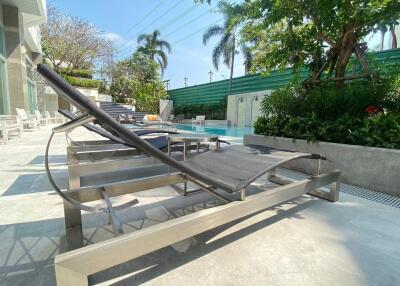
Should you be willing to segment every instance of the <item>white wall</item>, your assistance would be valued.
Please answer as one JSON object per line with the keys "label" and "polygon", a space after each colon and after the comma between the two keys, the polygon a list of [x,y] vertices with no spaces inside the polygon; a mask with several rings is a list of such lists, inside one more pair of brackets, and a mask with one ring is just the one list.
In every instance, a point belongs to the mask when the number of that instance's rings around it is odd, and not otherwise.
{"label": "white wall", "polygon": [[97,100],[100,101],[111,102],[112,100],[112,99],[111,95],[98,93],[98,95]]}
{"label": "white wall", "polygon": [[264,90],[266,91],[261,91],[239,94],[232,95],[228,96],[227,109],[227,120],[230,121],[232,126],[245,127],[251,127],[257,117],[261,115],[261,111],[260,109],[262,100],[265,96],[270,94],[273,90]]}

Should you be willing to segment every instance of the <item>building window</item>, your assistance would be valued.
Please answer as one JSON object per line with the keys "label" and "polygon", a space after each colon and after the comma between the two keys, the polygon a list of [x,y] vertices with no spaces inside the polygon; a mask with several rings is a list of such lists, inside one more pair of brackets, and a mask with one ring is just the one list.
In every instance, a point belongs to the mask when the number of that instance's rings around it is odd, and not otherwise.
{"label": "building window", "polygon": [[6,64],[4,56],[5,50],[5,44],[4,29],[2,25],[0,25],[0,114],[5,115],[3,114],[8,114],[9,110],[9,103],[8,98],[7,83],[6,68]]}
{"label": "building window", "polygon": [[5,44],[4,37],[5,39],[4,34],[4,29],[0,24],[0,55],[3,55],[4,57],[5,51]]}
{"label": "building window", "polygon": [[29,106],[29,110],[31,114],[34,114],[35,110],[39,110],[38,109],[37,99],[36,86],[32,81],[28,80],[28,90]]}
{"label": "building window", "polygon": [[5,62],[0,56],[0,114],[4,115],[9,113],[9,109],[8,96],[7,87]]}

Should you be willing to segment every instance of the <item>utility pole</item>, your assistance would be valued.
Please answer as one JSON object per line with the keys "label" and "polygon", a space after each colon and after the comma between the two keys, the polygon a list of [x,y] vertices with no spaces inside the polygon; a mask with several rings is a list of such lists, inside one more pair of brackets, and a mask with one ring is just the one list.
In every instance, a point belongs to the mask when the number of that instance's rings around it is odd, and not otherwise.
{"label": "utility pole", "polygon": [[187,87],[188,78],[185,76],[184,81],[184,86]]}
{"label": "utility pole", "polygon": [[212,77],[213,73],[210,69],[209,73],[210,77],[210,84],[212,81]]}
{"label": "utility pole", "polygon": [[164,81],[166,88],[167,92],[169,90],[170,82],[170,80],[164,80]]}

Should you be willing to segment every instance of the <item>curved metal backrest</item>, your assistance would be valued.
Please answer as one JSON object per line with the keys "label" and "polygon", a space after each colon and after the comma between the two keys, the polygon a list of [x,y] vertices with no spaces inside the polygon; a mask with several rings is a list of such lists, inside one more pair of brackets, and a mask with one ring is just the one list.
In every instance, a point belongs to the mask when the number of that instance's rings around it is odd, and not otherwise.
{"label": "curved metal backrest", "polygon": [[101,123],[108,126],[117,133],[127,146],[134,146],[140,150],[181,172],[212,186],[218,186],[228,190],[232,187],[227,186],[211,177],[196,171],[186,166],[175,160],[153,146],[137,135],[133,133],[127,128],[118,122],[83,95],[61,77],[61,76],[45,65],[39,63],[37,70],[48,82],[56,91],[57,93],[80,110],[93,116]]}
{"label": "curved metal backrest", "polygon": [[[125,142],[119,138],[115,136],[103,129],[90,124],[84,124],[83,126],[90,131],[94,132],[104,137],[113,141],[114,142],[121,144],[125,144]],[[63,110],[59,109],[58,112],[62,114],[64,116],[70,119],[71,120],[73,120],[78,117],[73,113],[72,112],[67,110]]]}
{"label": "curved metal backrest", "polygon": [[[91,124],[85,124],[84,127],[90,131],[94,132],[98,134],[115,142],[122,144],[126,144],[124,141],[112,134],[102,127],[99,127],[95,125]],[[135,133],[136,135],[141,136],[151,134],[178,134],[178,132],[156,129],[146,129],[132,130],[131,128],[131,132]],[[64,116],[71,120],[75,119],[77,116],[72,112],[68,110],[63,110],[59,109],[58,112]]]}

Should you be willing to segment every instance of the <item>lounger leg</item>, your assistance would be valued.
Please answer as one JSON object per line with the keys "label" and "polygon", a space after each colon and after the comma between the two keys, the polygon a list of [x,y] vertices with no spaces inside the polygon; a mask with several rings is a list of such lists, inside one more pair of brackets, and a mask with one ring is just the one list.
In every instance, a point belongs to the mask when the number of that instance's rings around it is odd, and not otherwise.
{"label": "lounger leg", "polygon": [[122,225],[118,219],[114,210],[111,202],[104,188],[100,188],[99,190],[103,199],[105,202],[108,208],[109,212],[109,221],[111,224],[115,233],[120,234],[124,233],[123,232]]}
{"label": "lounger leg", "polygon": [[[333,202],[337,201],[339,197],[340,185],[339,179],[340,175],[340,171],[334,169],[334,171],[310,177],[310,179],[314,181],[318,181],[319,185],[324,186],[329,186],[330,189],[329,192],[324,191],[318,188],[312,188],[312,184],[311,186],[307,191],[307,193]],[[281,185],[287,185],[293,182],[292,181],[280,178],[271,172],[268,177],[268,180],[274,183]]]}
{"label": "lounger leg", "polygon": [[[188,144],[186,141],[182,144],[184,145],[183,148],[184,148],[183,151],[184,158],[183,159],[185,162],[187,159],[188,153],[187,146],[188,148],[187,144]],[[185,181],[184,184],[184,191],[183,193],[185,197],[187,194],[187,181]]]}
{"label": "lounger leg", "polygon": [[243,189],[239,191],[239,199],[240,201],[244,201],[246,197],[245,190],[246,189]]}
{"label": "lounger leg", "polygon": [[329,192],[325,192],[318,189],[313,190],[308,192],[308,193],[316,196],[330,201],[335,202],[339,199],[340,183],[341,182],[337,181],[332,183],[331,183],[329,188]]}
{"label": "lounger leg", "polygon": [[2,133],[3,139],[2,143],[5,144],[7,144],[8,140],[8,134],[6,124],[3,124],[2,127]]}
{"label": "lounger leg", "polygon": [[272,169],[272,170],[268,172],[268,181],[272,181],[274,177],[275,179],[276,175],[276,168]]}
{"label": "lounger leg", "polygon": [[67,251],[83,247],[83,238],[82,225],[81,210],[76,208],[72,206],[69,203],[65,202],[64,203],[65,228],[66,230],[66,251]]}
{"label": "lounger leg", "polygon": [[67,286],[71,285],[78,286],[85,286],[89,285],[88,282],[88,277],[84,274],[66,268],[59,265],[55,261],[55,270],[57,286]]}

